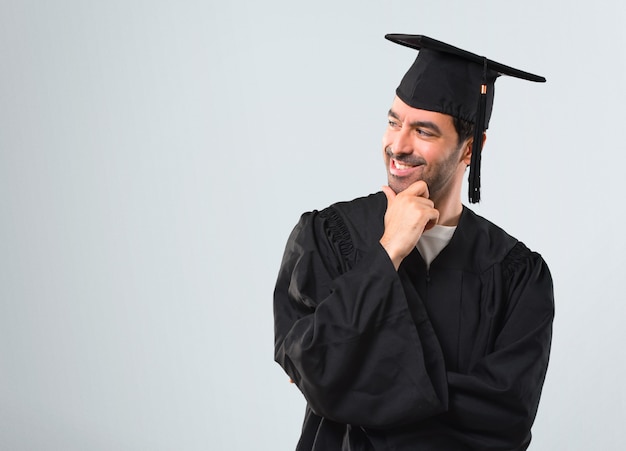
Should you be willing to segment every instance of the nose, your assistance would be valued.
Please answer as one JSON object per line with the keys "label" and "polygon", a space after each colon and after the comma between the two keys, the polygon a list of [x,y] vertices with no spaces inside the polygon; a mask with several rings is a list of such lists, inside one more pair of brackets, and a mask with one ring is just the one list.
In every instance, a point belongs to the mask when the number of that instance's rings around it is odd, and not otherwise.
{"label": "nose", "polygon": [[392,142],[391,147],[392,153],[395,155],[407,155],[413,153],[413,144],[410,138],[410,131],[403,128],[396,133]]}

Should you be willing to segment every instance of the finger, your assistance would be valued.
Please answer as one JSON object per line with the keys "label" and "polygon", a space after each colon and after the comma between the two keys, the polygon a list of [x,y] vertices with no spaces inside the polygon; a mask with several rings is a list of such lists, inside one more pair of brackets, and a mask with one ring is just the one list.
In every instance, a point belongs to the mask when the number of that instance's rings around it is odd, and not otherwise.
{"label": "finger", "polygon": [[382,190],[384,193],[386,195],[388,204],[395,199],[396,195],[396,193],[390,187],[385,185],[386,186],[382,186]]}
{"label": "finger", "polygon": [[439,211],[433,208],[432,213],[429,220],[424,228],[424,230],[429,230],[435,226],[438,222],[439,216]]}
{"label": "finger", "polygon": [[422,180],[418,180],[410,185],[405,191],[407,194],[419,197],[423,197],[427,199],[429,198],[429,191],[426,182]]}

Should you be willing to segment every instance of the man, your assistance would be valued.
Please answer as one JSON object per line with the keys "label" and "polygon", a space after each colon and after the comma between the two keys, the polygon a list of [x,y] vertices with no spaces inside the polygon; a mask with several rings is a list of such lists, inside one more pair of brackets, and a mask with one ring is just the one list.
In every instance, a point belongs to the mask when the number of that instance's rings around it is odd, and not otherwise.
{"label": "man", "polygon": [[303,215],[289,238],[278,277],[274,299],[275,329],[275,358],[306,397],[307,408],[298,451],[369,450],[464,450],[475,449],[522,450],[528,447],[548,362],[554,307],[551,275],[541,256],[461,204],[460,191],[465,170],[470,165],[470,201],[478,202],[480,157],[491,112],[495,79],[503,74],[534,81],[546,81],[541,77],[517,70],[423,36],[387,35],[388,40],[419,50],[418,56],[398,87],[388,115],[388,126],[383,139],[383,154],[389,180],[382,192]]}

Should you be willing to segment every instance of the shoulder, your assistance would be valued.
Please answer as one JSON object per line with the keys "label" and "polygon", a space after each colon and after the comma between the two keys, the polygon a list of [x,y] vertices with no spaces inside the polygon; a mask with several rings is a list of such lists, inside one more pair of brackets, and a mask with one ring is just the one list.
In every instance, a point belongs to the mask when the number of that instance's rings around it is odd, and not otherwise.
{"label": "shoulder", "polygon": [[529,264],[535,265],[545,263],[539,253],[532,251],[520,240],[512,236],[503,229],[465,206],[460,225],[464,234],[464,238],[471,248],[471,254],[475,256],[478,266],[484,270],[494,265],[500,265],[504,274],[509,274],[522,266]]}
{"label": "shoulder", "polygon": [[319,230],[323,230],[326,236],[345,237],[350,236],[357,246],[361,242],[369,242],[373,239],[379,240],[384,227],[384,215],[387,203],[384,193],[379,192],[347,201],[337,202],[321,210],[315,210],[304,214],[301,220],[311,222]]}
{"label": "shoulder", "polygon": [[387,201],[384,193],[379,192],[363,197],[357,198],[347,202],[339,202],[330,206],[327,210],[335,212],[349,234],[355,246],[359,248],[366,247],[379,240],[384,230],[384,216],[387,205]]}
{"label": "shoulder", "polygon": [[337,213],[347,225],[360,229],[365,225],[370,227],[383,221],[387,203],[384,193],[380,192],[366,196],[357,198],[350,201],[335,203],[322,212],[333,211]]}
{"label": "shoulder", "polygon": [[386,208],[386,198],[383,192],[379,192],[347,201],[337,202],[320,210],[312,210],[302,214],[298,223],[290,235],[292,239],[304,236],[313,236],[315,241],[328,240],[343,243],[347,241],[355,241],[357,245],[362,241],[369,241],[369,237],[379,235],[376,240],[380,238],[383,227],[384,215]]}
{"label": "shoulder", "polygon": [[344,272],[349,264],[356,261],[373,243],[377,243],[382,234],[384,213],[386,208],[386,197],[382,192],[344,202],[338,202],[320,210],[314,210],[304,213],[290,235],[283,256],[283,267],[294,267],[298,261],[309,259],[323,262],[327,270],[334,274]]}
{"label": "shoulder", "polygon": [[367,216],[375,213],[372,209],[376,210],[382,208],[382,212],[383,214],[387,203],[385,195],[381,192],[374,193],[347,201],[333,203],[330,207],[338,209],[344,214],[348,215]]}

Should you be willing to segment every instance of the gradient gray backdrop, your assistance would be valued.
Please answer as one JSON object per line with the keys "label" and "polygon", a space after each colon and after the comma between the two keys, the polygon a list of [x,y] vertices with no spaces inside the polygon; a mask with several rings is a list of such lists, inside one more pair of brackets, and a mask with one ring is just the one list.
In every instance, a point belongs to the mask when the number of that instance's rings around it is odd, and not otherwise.
{"label": "gradient gray backdrop", "polygon": [[504,78],[498,82],[495,107],[483,160],[483,202],[476,209],[543,254],[554,273],[557,308],[552,358],[534,431],[533,450],[619,450],[625,441],[624,286],[625,255],[623,182],[626,159],[624,140],[626,2],[619,1],[409,1],[319,0],[315,2],[183,0],[0,0],[0,451],[169,450],[289,450],[295,447],[304,410],[303,398],[273,360],[272,290],[286,238],[302,212],[376,191],[385,182],[380,143],[394,89],[416,54],[382,39],[389,32],[426,34],[547,77],[545,86]]}

